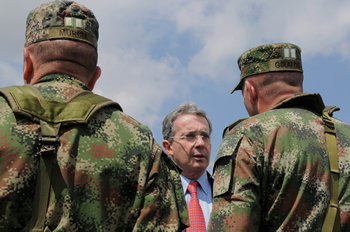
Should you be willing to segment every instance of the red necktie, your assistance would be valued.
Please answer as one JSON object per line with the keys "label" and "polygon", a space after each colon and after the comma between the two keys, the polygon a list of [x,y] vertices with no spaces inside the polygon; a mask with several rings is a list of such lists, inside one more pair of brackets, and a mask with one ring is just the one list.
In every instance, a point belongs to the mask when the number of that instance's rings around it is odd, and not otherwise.
{"label": "red necktie", "polygon": [[190,192],[191,196],[188,207],[190,222],[190,227],[186,229],[186,232],[205,232],[206,230],[205,220],[204,217],[203,212],[199,203],[197,195],[197,188],[198,182],[192,180],[188,186],[188,191]]}

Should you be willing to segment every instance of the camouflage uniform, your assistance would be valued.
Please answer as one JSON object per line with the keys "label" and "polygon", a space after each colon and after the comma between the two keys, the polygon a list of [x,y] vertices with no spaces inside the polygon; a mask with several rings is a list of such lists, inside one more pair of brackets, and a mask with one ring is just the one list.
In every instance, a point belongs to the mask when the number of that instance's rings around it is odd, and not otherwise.
{"label": "camouflage uniform", "polygon": [[[105,106],[93,114],[86,123],[67,126],[61,125],[58,135],[60,144],[52,166],[51,184],[44,185],[50,191],[47,211],[41,204],[34,204],[34,196],[44,188],[38,187],[40,191],[36,191],[37,182],[46,163],[39,161],[38,144],[39,135],[48,129],[15,112],[12,102],[0,95],[0,231],[20,231],[23,227],[30,225],[29,221],[34,214],[33,208],[38,206],[45,216],[44,224],[45,232],[54,231],[181,231],[190,225],[180,178],[178,166],[166,155],[155,141],[149,129],[113,106]],[[73,40],[91,45],[97,50],[98,30],[99,25],[93,13],[85,7],[75,2],[63,1],[43,4],[28,14],[25,47],[43,41],[61,39]],[[35,85],[46,100],[65,102],[74,95],[89,89],[83,82],[74,77],[58,73],[42,77]],[[58,110],[52,106],[53,111]]]}
{"label": "camouflage uniform", "polygon": [[[53,170],[49,207],[47,211],[45,224],[53,231],[181,231],[188,222],[188,217],[180,179],[177,168],[173,162],[162,150],[154,140],[149,129],[113,107],[107,107],[99,111],[91,118],[86,126],[82,125],[66,128],[62,127],[59,134],[61,145],[58,150],[57,157]],[[26,225],[31,216],[37,176],[38,164],[37,143],[40,126],[24,118],[14,115],[4,98],[0,96],[0,173],[1,177],[0,200],[0,231],[18,231]],[[64,74],[52,74],[42,78],[39,83],[35,84],[45,98],[57,101],[65,101],[76,93],[88,89],[82,82],[75,78]]]}
{"label": "camouflage uniform", "polygon": [[[321,96],[316,93],[299,93],[293,97],[285,100],[269,110],[246,119],[239,120],[229,126],[225,131],[223,140],[218,151],[214,166],[213,209],[209,223],[208,231],[307,231],[321,231],[330,199],[330,165],[322,112],[325,107]],[[290,64],[273,71],[291,71],[286,68],[295,68],[292,71],[302,72],[300,54],[300,48],[290,44],[274,44],[260,46],[247,51],[238,60],[241,71],[241,80],[234,90],[242,89],[243,78],[260,73],[271,72],[275,64]],[[333,118],[335,126],[340,175],[338,190],[339,194],[340,222],[342,231],[350,231],[350,125]],[[289,54],[292,59],[284,57]],[[271,66],[271,58],[274,65]]]}
{"label": "camouflage uniform", "polygon": [[[321,112],[324,107],[321,97],[317,94],[301,94],[287,100],[270,110],[247,119],[235,126],[231,126],[225,136],[220,147],[215,161],[214,200],[212,213],[208,231],[321,231],[330,197],[330,169],[325,135]],[[331,119],[335,123],[340,172],[339,189],[340,218],[342,231],[350,231],[350,189],[349,185],[350,177],[350,125],[333,118]],[[314,103],[307,106],[304,102],[310,102]]]}

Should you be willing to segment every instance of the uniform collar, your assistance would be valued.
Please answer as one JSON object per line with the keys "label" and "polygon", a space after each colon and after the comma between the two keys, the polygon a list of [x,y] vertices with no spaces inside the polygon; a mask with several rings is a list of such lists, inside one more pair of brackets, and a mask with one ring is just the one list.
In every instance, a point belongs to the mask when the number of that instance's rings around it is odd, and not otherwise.
{"label": "uniform collar", "polygon": [[60,73],[57,73],[53,74],[49,74],[42,77],[41,77],[39,81],[35,84],[34,85],[42,83],[48,83],[52,82],[59,83],[67,83],[77,87],[83,88],[81,89],[86,90],[90,90],[84,83],[77,78],[73,76],[66,74]]}
{"label": "uniform collar", "polygon": [[284,108],[296,108],[296,107],[300,108],[304,108],[317,113],[322,113],[322,112],[325,107],[323,100],[319,93],[298,93],[294,95],[294,96],[283,101],[278,104],[270,109],[269,110],[279,109]]}

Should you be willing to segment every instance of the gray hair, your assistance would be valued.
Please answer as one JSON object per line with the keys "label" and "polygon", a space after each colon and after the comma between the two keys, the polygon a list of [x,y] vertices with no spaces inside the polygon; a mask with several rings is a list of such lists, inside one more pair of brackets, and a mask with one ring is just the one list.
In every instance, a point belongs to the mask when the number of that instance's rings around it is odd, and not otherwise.
{"label": "gray hair", "polygon": [[212,129],[212,125],[210,120],[205,111],[204,111],[199,108],[198,108],[196,104],[192,102],[184,102],[174,110],[171,112],[164,118],[162,130],[163,138],[171,142],[174,140],[172,139],[168,139],[173,136],[174,136],[175,130],[174,126],[174,122],[178,117],[182,115],[187,114],[195,115],[204,117],[207,121],[209,126],[209,132],[211,135]]}

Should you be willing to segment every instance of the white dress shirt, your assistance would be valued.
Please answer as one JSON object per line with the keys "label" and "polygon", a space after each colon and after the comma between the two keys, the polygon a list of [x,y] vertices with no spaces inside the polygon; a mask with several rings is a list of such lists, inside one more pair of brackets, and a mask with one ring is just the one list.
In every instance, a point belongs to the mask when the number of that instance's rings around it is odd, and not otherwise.
{"label": "white dress shirt", "polygon": [[191,180],[182,175],[180,175],[185,196],[186,202],[187,206],[188,205],[191,198],[191,195],[187,189],[190,182],[191,181],[196,181],[200,184],[197,187],[197,194],[200,206],[201,206],[204,215],[206,226],[208,226],[209,218],[210,218],[210,214],[212,210],[212,189],[211,185],[209,181],[207,172],[204,172],[201,177],[196,180]]}

